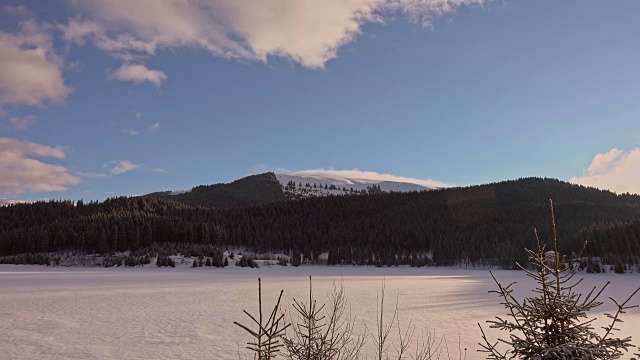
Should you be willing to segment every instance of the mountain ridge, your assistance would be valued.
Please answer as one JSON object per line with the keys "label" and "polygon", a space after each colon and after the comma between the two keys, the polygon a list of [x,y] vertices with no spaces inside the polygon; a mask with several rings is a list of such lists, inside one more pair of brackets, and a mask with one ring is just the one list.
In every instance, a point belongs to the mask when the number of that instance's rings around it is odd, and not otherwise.
{"label": "mountain ridge", "polygon": [[330,176],[279,174],[268,172],[260,174],[250,175],[231,182],[196,186],[189,190],[174,191],[160,191],[147,194],[142,196],[152,197],[175,201],[186,204],[225,209],[244,207],[294,199],[322,196],[343,195],[359,195],[373,191],[392,192],[428,191],[438,188],[406,182]]}
{"label": "mountain ridge", "polygon": [[393,192],[427,191],[437,189],[437,188],[406,182],[383,180],[375,180],[363,178],[309,175],[281,174],[267,172],[241,178],[229,183],[220,183],[208,185],[198,185],[189,190],[173,191],[162,191],[150,193],[143,196],[160,198],[180,202],[186,204],[217,208],[234,208],[257,205],[299,198],[309,197],[339,195],[358,195],[372,191]]}
{"label": "mountain ridge", "polygon": [[250,206],[263,204],[271,202],[287,200],[276,178],[274,173],[269,172],[264,174],[251,175],[234,181],[230,183],[221,183],[209,185],[202,185],[196,186],[188,191],[168,191],[151,193],[143,196],[160,198],[180,202],[185,204],[217,208],[233,208]]}

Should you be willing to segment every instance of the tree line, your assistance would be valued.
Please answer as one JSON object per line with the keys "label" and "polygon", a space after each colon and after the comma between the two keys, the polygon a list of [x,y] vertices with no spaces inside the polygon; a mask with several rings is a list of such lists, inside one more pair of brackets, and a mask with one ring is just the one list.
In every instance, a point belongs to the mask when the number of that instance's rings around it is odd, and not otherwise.
{"label": "tree line", "polygon": [[105,254],[120,251],[143,249],[161,243],[199,244],[217,247],[243,247],[257,252],[280,251],[315,261],[328,252],[329,264],[411,265],[493,265],[512,266],[516,261],[527,262],[522,250],[533,243],[532,229],[537,227],[541,239],[549,239],[551,234],[546,224],[548,199],[554,199],[557,220],[562,226],[557,230],[563,245],[559,251],[569,254],[586,240],[590,241],[586,254],[593,256],[625,257],[633,264],[640,256],[640,196],[614,193],[570,184],[552,179],[527,178],[485,185],[405,193],[374,193],[364,196],[334,196],[274,202],[243,207],[222,209],[193,205],[156,197],[111,198],[101,202],[46,201],[29,204],[18,204],[0,208],[0,256],[73,250]]}

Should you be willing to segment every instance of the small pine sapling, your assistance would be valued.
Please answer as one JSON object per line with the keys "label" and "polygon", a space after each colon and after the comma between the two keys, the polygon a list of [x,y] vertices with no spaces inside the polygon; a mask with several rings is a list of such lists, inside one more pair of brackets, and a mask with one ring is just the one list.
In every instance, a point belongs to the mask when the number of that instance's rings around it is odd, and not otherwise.
{"label": "small pine sapling", "polygon": [[[329,294],[329,306],[325,308],[325,304],[318,306],[317,301],[313,298],[311,276],[309,282],[309,303],[304,303],[294,299],[293,307],[297,316],[296,323],[283,339],[287,352],[284,357],[289,360],[305,360],[309,359],[320,360],[355,360],[360,358],[360,352],[366,341],[366,335],[364,331],[360,332],[355,332],[355,320],[347,309],[347,299],[343,286],[337,287],[334,282],[333,292]],[[295,319],[291,319],[292,324]]]}
{"label": "small pine sapling", "polygon": [[246,326],[237,322],[234,323],[249,333],[255,340],[247,343],[247,348],[256,354],[256,360],[269,360],[275,358],[278,354],[283,346],[281,340],[286,330],[290,325],[285,322],[284,314],[279,314],[280,304],[283,293],[282,289],[276,304],[265,322],[263,316],[261,286],[261,279],[258,277],[258,301],[259,305],[257,318],[245,310],[243,311],[259,329],[253,331],[252,327]]}
{"label": "small pine sapling", "polygon": [[[499,289],[489,292],[498,294],[504,306],[508,311],[507,318],[496,317],[496,320],[489,320],[490,328],[509,332],[509,340],[501,339],[494,342],[490,341],[479,323],[483,341],[479,351],[485,353],[488,359],[617,359],[632,348],[631,337],[619,338],[613,337],[617,324],[622,321],[619,317],[634,306],[628,305],[630,300],[640,289],[635,290],[626,300],[621,303],[610,297],[617,309],[614,314],[605,314],[610,320],[609,325],[602,327],[605,332],[601,335],[595,332],[592,324],[595,318],[588,319],[587,312],[601,305],[599,298],[608,285],[608,281],[598,292],[595,286],[585,295],[576,291],[576,287],[582,280],[573,281],[580,258],[568,261],[565,256],[560,257],[558,251],[555,221],[552,202],[550,200],[553,240],[553,251],[545,252],[545,247],[541,246],[537,231],[533,230],[537,241],[537,251],[526,250],[536,270],[531,271],[518,264],[516,265],[536,282],[535,296],[527,297],[521,302],[513,296],[513,283],[503,286],[490,272]],[[499,343],[507,345],[507,349],[501,351],[498,347]]]}

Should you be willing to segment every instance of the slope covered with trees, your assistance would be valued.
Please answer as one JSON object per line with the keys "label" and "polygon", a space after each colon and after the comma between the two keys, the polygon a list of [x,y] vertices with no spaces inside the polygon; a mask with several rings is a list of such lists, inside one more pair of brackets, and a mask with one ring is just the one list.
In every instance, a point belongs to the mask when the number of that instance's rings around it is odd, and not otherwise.
{"label": "slope covered with trees", "polygon": [[238,208],[285,200],[286,199],[281,186],[274,173],[270,172],[262,174],[249,176],[227,184],[200,185],[193,188],[190,191],[179,194],[172,195],[172,191],[151,193],[145,196],[160,198],[179,202],[190,205],[196,205],[217,208]]}
{"label": "slope covered with trees", "polygon": [[[615,194],[611,192],[577,186],[551,179],[527,178],[518,180],[464,188],[443,189],[425,192],[372,194],[364,196],[336,196],[275,202],[238,208],[216,209],[152,197],[116,198],[97,203],[58,201],[21,204],[0,208],[0,255],[70,250],[103,253],[144,248],[156,243],[190,243],[223,246],[242,246],[258,251],[283,251],[302,255],[314,261],[322,253],[329,252],[328,262],[332,264],[363,264],[392,265],[400,263],[422,265],[426,263],[445,264],[494,264],[511,266],[516,261],[526,262],[522,249],[533,245],[532,228],[537,227],[542,240],[549,239],[547,200],[554,199],[559,237],[564,245],[559,251],[569,254],[580,247],[583,240],[594,238],[594,245],[587,248],[590,256],[624,256],[634,261],[640,256],[640,234],[633,225],[640,219],[640,196]],[[606,230],[621,227],[624,235],[609,236],[621,230]],[[615,224],[631,224],[628,229]]]}

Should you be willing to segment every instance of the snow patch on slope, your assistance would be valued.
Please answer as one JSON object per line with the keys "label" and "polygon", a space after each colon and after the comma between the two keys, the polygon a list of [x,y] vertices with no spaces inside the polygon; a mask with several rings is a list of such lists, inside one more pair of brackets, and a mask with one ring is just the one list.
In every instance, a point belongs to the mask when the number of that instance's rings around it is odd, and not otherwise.
{"label": "snow patch on slope", "polygon": [[[422,191],[448,187],[448,185],[444,183],[431,180],[424,180],[394,176],[389,174],[381,174],[373,172],[354,170],[309,170],[285,174],[276,174],[276,177],[283,187],[292,181],[299,185],[303,185],[310,184],[312,189],[314,184],[318,187],[322,187],[334,185],[338,188],[357,191],[366,190],[373,185],[380,186],[381,190],[387,192],[393,191],[398,192]],[[342,193],[345,191],[338,191]]]}
{"label": "snow patch on slope", "polygon": [[23,203],[29,203],[30,201],[21,200],[17,200],[2,198],[0,198],[0,206],[6,206]]}

